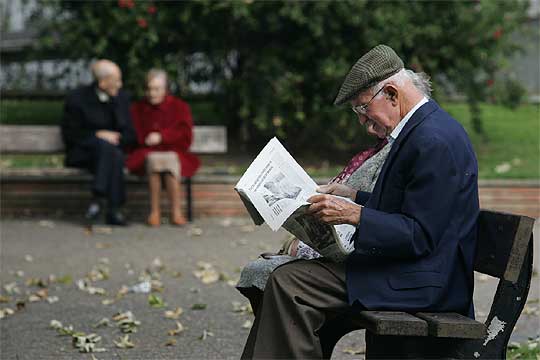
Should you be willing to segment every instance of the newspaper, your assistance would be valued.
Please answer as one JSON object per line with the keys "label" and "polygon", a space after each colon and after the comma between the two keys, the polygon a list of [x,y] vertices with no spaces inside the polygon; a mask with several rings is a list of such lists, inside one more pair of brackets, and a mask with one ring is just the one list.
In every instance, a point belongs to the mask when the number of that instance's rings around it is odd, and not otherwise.
{"label": "newspaper", "polygon": [[263,149],[248,168],[235,187],[254,222],[258,225],[265,223],[275,232],[282,227],[313,248],[323,255],[337,262],[343,261],[354,248],[352,238],[356,228],[349,224],[335,225],[329,225],[318,220],[306,212],[309,205],[307,199],[313,195],[318,194],[316,190],[318,186],[289,153],[277,139],[273,137]]}

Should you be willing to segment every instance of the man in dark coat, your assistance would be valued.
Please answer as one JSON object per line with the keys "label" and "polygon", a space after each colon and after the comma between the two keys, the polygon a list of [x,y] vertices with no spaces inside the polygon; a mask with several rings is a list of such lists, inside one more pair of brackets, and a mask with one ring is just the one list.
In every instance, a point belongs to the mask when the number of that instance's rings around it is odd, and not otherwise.
{"label": "man in dark coat", "polygon": [[122,84],[121,71],[116,64],[108,60],[99,60],[93,64],[91,69],[94,80],[93,84],[75,90],[67,96],[64,109],[64,115],[61,123],[63,140],[66,147],[66,166],[83,168],[89,170],[94,176],[91,188],[93,198],[86,214],[86,219],[90,222],[97,220],[106,200],[107,204],[106,223],[113,225],[127,225],[121,209],[125,201],[124,166],[124,157],[123,148],[137,142],[129,111],[129,100],[126,94],[121,90]]}
{"label": "man in dark coat", "polygon": [[[328,323],[351,310],[383,310],[456,312],[473,317],[473,262],[476,243],[476,224],[479,210],[476,157],[467,135],[462,126],[433,101],[426,99],[414,80],[414,73],[403,68],[403,62],[391,48],[380,44],[360,58],[347,75],[335,101],[338,106],[349,101],[360,123],[372,131],[385,133],[392,147],[372,193],[357,192],[342,184],[332,184],[320,188],[324,194],[312,196],[308,201],[312,203],[309,211],[321,221],[331,224],[350,224],[356,226],[353,251],[344,263],[333,263],[325,259],[297,260],[278,267],[270,276],[243,354],[242,358],[321,358],[328,355],[338,337],[335,333],[346,329],[327,330]],[[356,203],[348,202],[332,195],[347,196]]]}

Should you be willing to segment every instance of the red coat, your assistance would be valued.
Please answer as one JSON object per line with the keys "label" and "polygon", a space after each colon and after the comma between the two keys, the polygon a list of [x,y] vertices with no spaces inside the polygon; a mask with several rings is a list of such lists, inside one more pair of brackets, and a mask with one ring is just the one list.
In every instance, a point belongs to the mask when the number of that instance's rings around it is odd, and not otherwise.
{"label": "red coat", "polygon": [[[193,154],[189,152],[189,148],[192,142],[192,117],[189,105],[185,102],[168,94],[163,102],[157,105],[152,105],[145,100],[133,103],[131,107],[131,113],[134,126],[137,134],[138,146],[127,156],[126,165],[130,172],[143,175],[145,171],[145,160],[148,153],[152,151],[174,151],[177,153],[181,163],[181,172],[183,177],[189,177],[193,176],[200,165],[200,160]],[[155,146],[146,146],[144,141],[147,135],[155,131],[160,132],[162,139],[162,143]]]}

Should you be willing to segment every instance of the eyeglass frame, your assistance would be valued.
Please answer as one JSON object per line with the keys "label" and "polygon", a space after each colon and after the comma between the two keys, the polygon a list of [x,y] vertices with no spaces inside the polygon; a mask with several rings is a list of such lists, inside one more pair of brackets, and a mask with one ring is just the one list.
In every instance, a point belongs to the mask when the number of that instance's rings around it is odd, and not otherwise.
{"label": "eyeglass frame", "polygon": [[367,113],[368,108],[369,104],[375,99],[375,97],[386,87],[384,86],[379,89],[367,103],[359,105],[353,106],[351,108],[354,113],[359,116],[362,115],[366,115]]}

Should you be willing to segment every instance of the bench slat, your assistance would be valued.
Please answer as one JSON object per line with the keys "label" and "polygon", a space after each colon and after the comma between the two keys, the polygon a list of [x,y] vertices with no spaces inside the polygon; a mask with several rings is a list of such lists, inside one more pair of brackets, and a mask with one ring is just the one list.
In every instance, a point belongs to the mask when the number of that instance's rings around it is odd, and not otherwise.
{"label": "bench slat", "polygon": [[359,315],[359,319],[365,328],[375,334],[380,335],[409,336],[428,336],[428,325],[424,320],[404,312],[386,311],[362,311]]}
{"label": "bench slat", "polygon": [[481,210],[478,222],[478,238],[477,251],[474,269],[485,274],[504,279],[512,282],[516,282],[523,263],[524,257],[529,239],[534,223],[534,219],[526,216],[522,216],[493,211]]}
{"label": "bench slat", "polygon": [[[59,126],[30,126],[8,125],[0,125],[0,151],[3,153],[59,153],[64,151],[64,147],[61,136],[61,131]],[[214,154],[227,152],[227,134],[225,126],[193,126],[193,141],[189,151],[199,154]]]}
{"label": "bench slat", "polygon": [[473,339],[483,339],[486,333],[486,328],[484,324],[457,313],[417,313],[416,316],[425,320],[428,325],[429,336]]}

